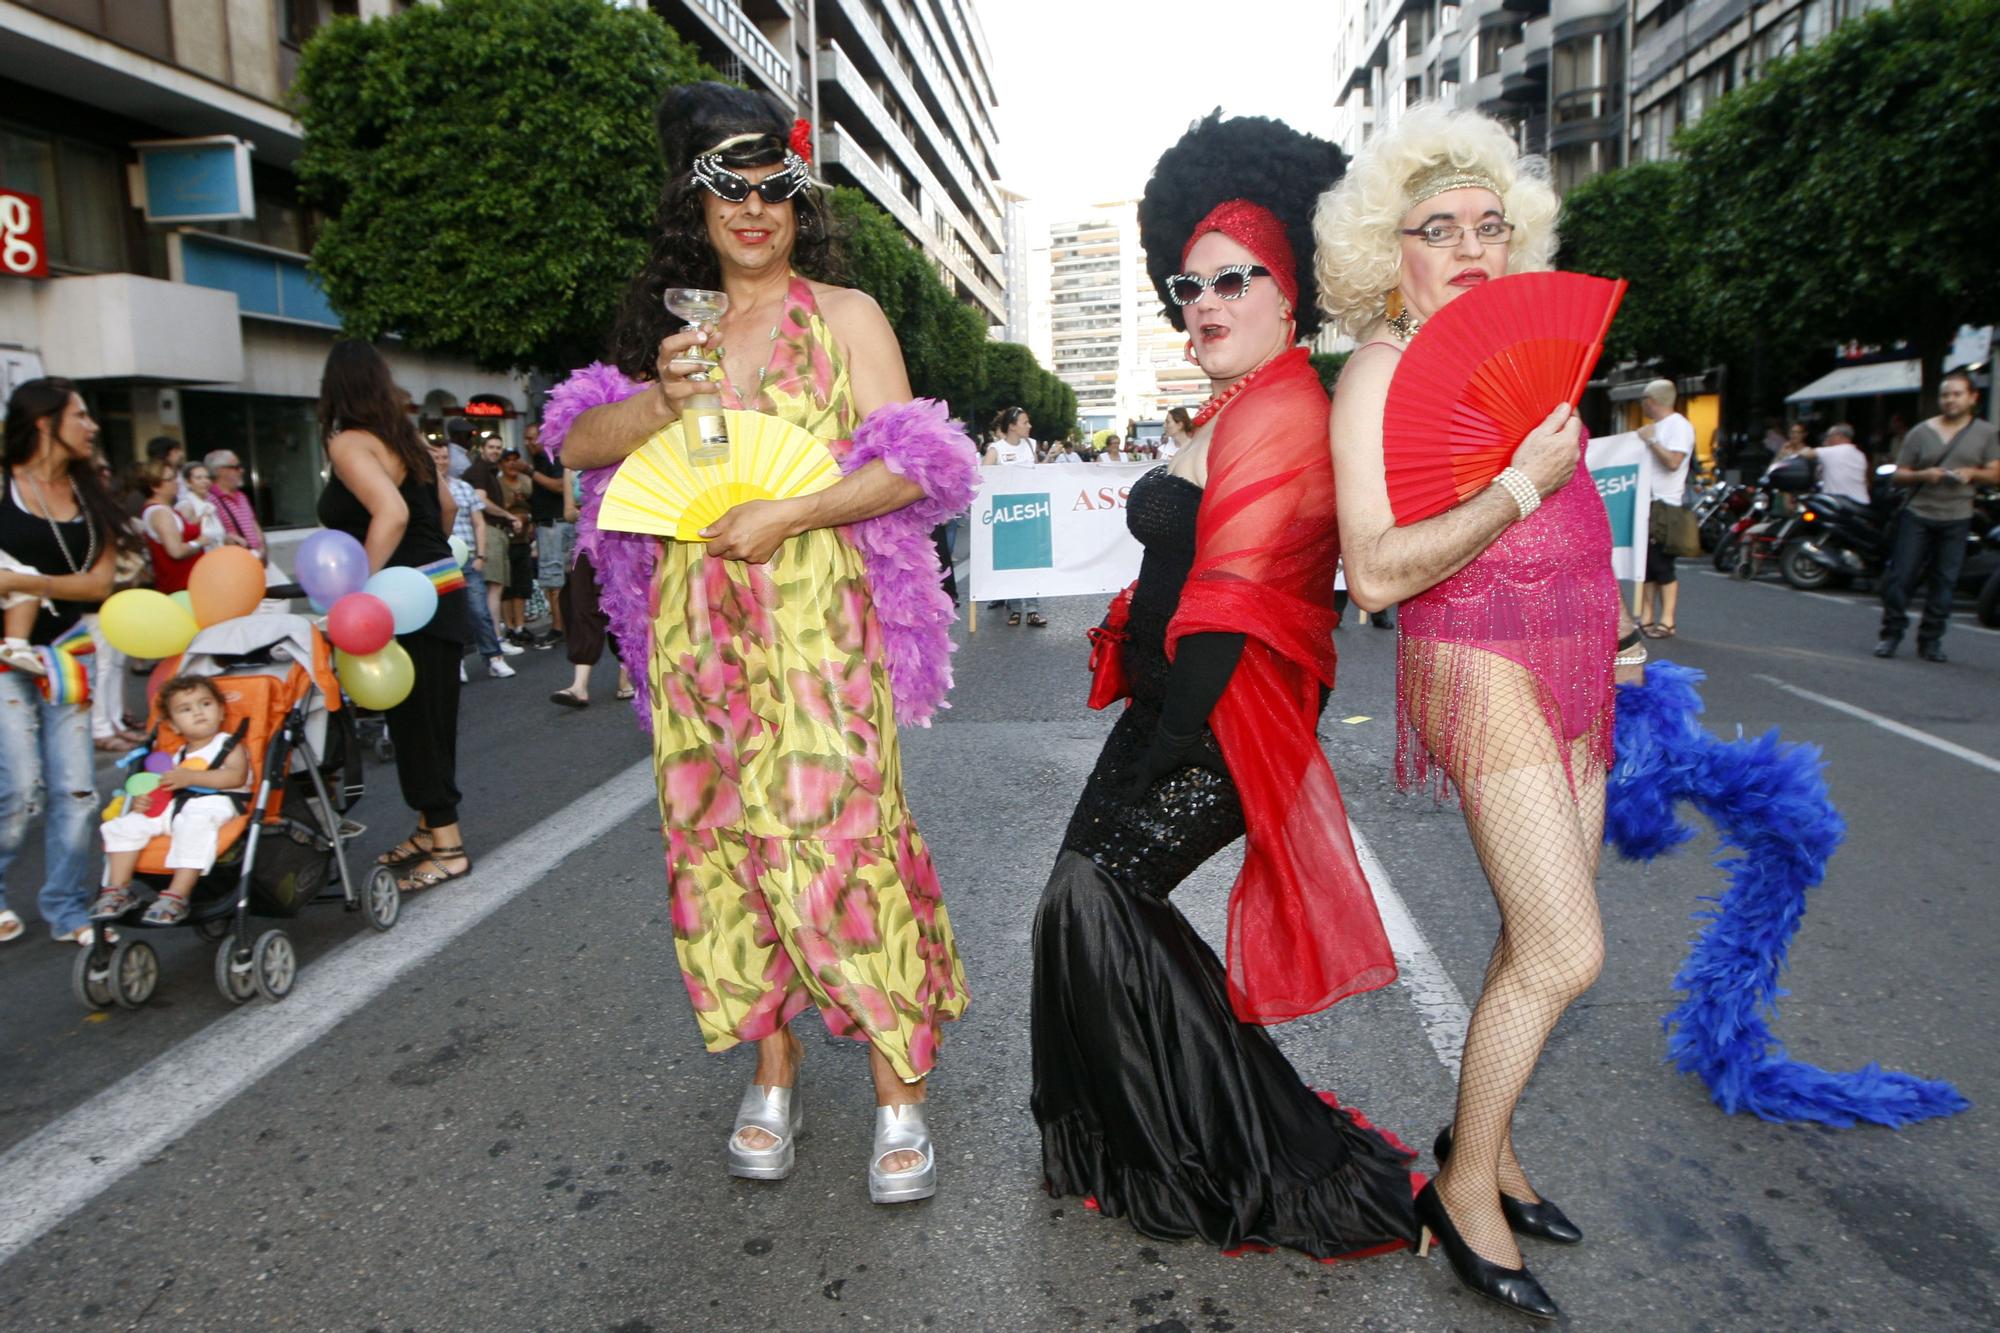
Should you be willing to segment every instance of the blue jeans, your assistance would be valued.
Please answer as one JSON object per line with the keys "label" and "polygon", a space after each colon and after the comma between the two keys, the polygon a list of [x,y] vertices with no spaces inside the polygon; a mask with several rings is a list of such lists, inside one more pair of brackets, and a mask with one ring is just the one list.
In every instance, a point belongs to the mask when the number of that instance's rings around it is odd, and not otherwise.
{"label": "blue jeans", "polygon": [[476,649],[481,657],[489,660],[500,656],[501,652],[489,611],[484,574],[481,568],[468,564],[463,568],[474,631]]}
{"label": "blue jeans", "polygon": [[25,839],[33,815],[44,813],[45,881],[38,898],[39,913],[55,935],[89,924],[91,872],[98,812],[89,706],[80,704],[50,705],[27,674],[0,671],[0,885]]}
{"label": "blue jeans", "polygon": [[1947,521],[1921,517],[1905,510],[1900,516],[1894,542],[1891,566],[1883,582],[1882,596],[1884,611],[1879,637],[1899,640],[1907,629],[1909,604],[1927,574],[1929,580],[1918,631],[1919,645],[1940,643],[1948,627],[1955,587],[1963,566],[1972,520]]}

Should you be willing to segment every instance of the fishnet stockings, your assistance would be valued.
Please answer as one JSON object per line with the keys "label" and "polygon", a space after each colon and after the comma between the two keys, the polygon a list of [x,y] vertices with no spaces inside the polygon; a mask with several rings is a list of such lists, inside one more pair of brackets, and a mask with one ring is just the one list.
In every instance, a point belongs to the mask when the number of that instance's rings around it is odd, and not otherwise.
{"label": "fishnet stockings", "polygon": [[1468,830],[1501,912],[1501,929],[1465,1041],[1451,1156],[1437,1183],[1444,1204],[1458,1230],[1479,1255],[1508,1268],[1523,1262],[1500,1208],[1500,1193],[1534,1202],[1538,1197],[1513,1151],[1511,1118],[1549,1034],[1566,1007],[1594,982],[1602,962],[1603,944],[1594,886],[1604,809],[1604,771],[1590,757],[1587,739],[1572,744],[1567,773],[1558,739],[1550,732],[1533,677],[1514,663],[1496,658],[1474,715],[1483,718],[1481,745],[1461,749],[1457,760],[1469,770],[1450,773],[1466,800]]}

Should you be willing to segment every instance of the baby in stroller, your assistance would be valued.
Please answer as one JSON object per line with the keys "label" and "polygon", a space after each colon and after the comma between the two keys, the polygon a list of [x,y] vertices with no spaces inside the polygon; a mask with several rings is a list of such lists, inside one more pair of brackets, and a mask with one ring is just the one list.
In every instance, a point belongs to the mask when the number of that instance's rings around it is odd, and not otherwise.
{"label": "baby in stroller", "polygon": [[250,775],[249,757],[237,743],[237,734],[222,732],[227,707],[218,685],[208,677],[181,675],[166,682],[159,691],[159,707],[185,742],[153,792],[125,798],[126,809],[101,825],[106,862],[106,883],[91,912],[93,919],[114,919],[139,901],[131,885],[141,853],[155,836],[170,835],[166,865],[172,872],[169,882],[143,916],[145,925],[174,925],[186,917],[195,883],[215,865],[221,828],[242,812]]}

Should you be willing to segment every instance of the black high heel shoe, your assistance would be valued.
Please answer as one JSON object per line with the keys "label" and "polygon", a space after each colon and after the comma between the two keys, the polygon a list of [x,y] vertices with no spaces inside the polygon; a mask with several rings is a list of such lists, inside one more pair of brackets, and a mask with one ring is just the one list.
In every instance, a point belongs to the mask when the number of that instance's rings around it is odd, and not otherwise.
{"label": "black high heel shoe", "polygon": [[1419,1257],[1426,1256],[1433,1240],[1441,1245],[1459,1281],[1472,1292],[1537,1320],[1552,1321],[1561,1317],[1559,1309],[1527,1267],[1505,1269],[1479,1256],[1456,1231],[1433,1181],[1427,1184],[1415,1200],[1415,1214],[1420,1224]]}
{"label": "black high heel shoe", "polygon": [[[1561,1244],[1578,1244],[1584,1238],[1580,1230],[1552,1201],[1528,1202],[1514,1198],[1503,1193],[1501,1197],[1502,1212],[1511,1230],[1518,1234]],[[1433,1150],[1435,1159],[1442,1168],[1450,1153],[1452,1141],[1452,1126],[1446,1126],[1438,1135]]]}

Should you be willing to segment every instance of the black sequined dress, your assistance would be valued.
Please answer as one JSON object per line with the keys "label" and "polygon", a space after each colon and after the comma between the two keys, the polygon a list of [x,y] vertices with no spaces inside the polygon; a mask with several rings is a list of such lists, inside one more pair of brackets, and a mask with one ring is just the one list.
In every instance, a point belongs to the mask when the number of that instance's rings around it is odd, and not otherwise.
{"label": "black sequined dress", "polygon": [[1127,1217],[1142,1234],[1169,1239],[1197,1237],[1225,1249],[1247,1244],[1282,1245],[1324,1258],[1410,1241],[1416,1235],[1407,1155],[1332,1108],[1303,1083],[1263,1027],[1238,1021],[1230,1006],[1223,964],[1168,899],[1193,870],[1246,832],[1243,814],[1214,735],[1206,733],[1184,767],[1157,782],[1136,803],[1128,798],[1133,774],[1152,737],[1170,681],[1164,638],[1193,562],[1201,487],[1158,468],[1133,485],[1127,525],[1145,548],[1122,653],[1134,700],[1115,725],[1083,792],[1039,907],[1034,934],[1033,1109],[1042,1132],[1045,1185],[1052,1194],[1094,1196],[1105,1215]]}

